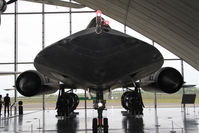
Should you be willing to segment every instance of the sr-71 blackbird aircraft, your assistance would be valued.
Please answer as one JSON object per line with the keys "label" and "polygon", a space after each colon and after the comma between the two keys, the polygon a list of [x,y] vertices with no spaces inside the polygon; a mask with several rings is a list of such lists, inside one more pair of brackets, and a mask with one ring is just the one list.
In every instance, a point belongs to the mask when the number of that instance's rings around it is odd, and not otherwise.
{"label": "sr-71 blackbird aircraft", "polygon": [[[175,93],[181,88],[184,82],[183,78],[179,72],[173,68],[169,67],[161,68],[163,64],[163,57],[159,51],[153,46],[130,36],[110,28],[109,24],[101,16],[101,12],[97,10],[97,16],[91,21],[86,29],[71,35],[58,41],[39,52],[34,61],[35,70],[29,70],[24,72],[19,75],[16,81],[16,88],[20,94],[27,96],[31,96],[54,93],[58,90],[60,90],[57,103],[58,115],[63,116],[70,116],[76,108],[79,102],[78,96],[71,91],[64,92],[65,89],[84,89],[96,94],[96,99],[94,102],[94,107],[98,112],[98,117],[93,119],[93,132],[96,133],[99,128],[103,129],[105,133],[108,133],[108,119],[103,117],[103,111],[105,108],[105,102],[103,95],[104,93],[116,88],[127,88],[121,99],[122,106],[127,110],[129,114],[136,115],[142,115],[143,104],[140,89],[141,88],[147,91],[156,91],[168,93]],[[129,89],[129,87],[134,87],[134,89]]]}

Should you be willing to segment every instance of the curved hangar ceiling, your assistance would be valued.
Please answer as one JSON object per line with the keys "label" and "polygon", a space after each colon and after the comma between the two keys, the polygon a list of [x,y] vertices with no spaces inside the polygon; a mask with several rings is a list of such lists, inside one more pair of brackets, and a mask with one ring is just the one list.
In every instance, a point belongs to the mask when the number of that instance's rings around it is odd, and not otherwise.
{"label": "curved hangar ceiling", "polygon": [[130,27],[140,33],[160,44],[162,46],[183,59],[188,63],[198,70],[199,70],[199,0],[75,0],[75,1],[93,9],[96,10],[100,9],[104,14]]}

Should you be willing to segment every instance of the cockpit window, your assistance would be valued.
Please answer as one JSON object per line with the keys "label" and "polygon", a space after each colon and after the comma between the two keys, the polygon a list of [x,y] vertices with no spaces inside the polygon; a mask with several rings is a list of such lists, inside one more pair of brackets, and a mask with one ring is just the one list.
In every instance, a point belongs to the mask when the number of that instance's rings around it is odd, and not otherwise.
{"label": "cockpit window", "polygon": [[[96,27],[96,17],[94,17],[90,22],[87,27],[88,28]],[[110,26],[106,24],[105,25],[105,21],[103,17],[102,20],[102,26],[104,26],[110,28]]]}

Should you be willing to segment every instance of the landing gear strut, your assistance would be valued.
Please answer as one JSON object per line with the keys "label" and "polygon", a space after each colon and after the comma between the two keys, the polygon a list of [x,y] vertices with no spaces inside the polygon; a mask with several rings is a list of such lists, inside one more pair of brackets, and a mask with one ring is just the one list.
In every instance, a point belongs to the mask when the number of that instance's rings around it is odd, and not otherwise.
{"label": "landing gear strut", "polygon": [[97,92],[96,96],[96,100],[93,101],[94,107],[94,109],[96,109],[98,113],[98,118],[93,118],[93,122],[92,125],[93,123],[92,129],[93,127],[93,133],[97,133],[98,130],[104,130],[104,133],[108,133],[108,118],[103,118],[103,114],[102,116],[103,111],[105,108],[106,101],[103,99],[103,92]]}
{"label": "landing gear strut", "polygon": [[135,90],[129,90],[124,93],[121,98],[121,102],[123,107],[124,108],[128,111],[122,112],[124,116],[131,115],[131,116],[133,115],[134,116],[143,115],[143,109],[144,105],[142,100],[141,91],[140,93],[140,88],[135,87]]}
{"label": "landing gear strut", "polygon": [[59,91],[59,93],[56,105],[57,112],[57,116],[71,117],[75,117],[76,116],[76,112],[75,114],[74,111],[78,105],[79,103],[79,99],[77,95],[73,93],[71,92],[73,91],[64,92],[64,89],[63,89]]}

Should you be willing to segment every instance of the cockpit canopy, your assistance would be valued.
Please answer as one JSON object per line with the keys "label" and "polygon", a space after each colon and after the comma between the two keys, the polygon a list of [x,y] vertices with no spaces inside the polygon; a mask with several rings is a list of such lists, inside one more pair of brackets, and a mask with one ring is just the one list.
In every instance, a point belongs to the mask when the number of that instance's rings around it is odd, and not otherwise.
{"label": "cockpit canopy", "polygon": [[[88,28],[96,27],[96,17],[94,17],[90,22],[87,27]],[[102,18],[102,26],[105,27],[110,28],[110,26],[106,24],[105,25],[105,20],[106,19]]]}

